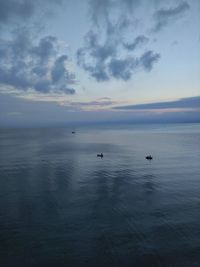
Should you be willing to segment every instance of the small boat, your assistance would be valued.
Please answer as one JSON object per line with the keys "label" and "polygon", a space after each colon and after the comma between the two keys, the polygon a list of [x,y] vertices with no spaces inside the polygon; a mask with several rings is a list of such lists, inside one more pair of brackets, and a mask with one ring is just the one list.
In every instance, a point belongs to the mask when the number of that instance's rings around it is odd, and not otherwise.
{"label": "small boat", "polygon": [[72,134],[75,134],[75,131],[72,131]]}
{"label": "small boat", "polygon": [[149,155],[145,157],[147,160],[152,160],[154,158],[150,155]]}
{"label": "small boat", "polygon": [[97,157],[99,157],[103,158],[103,153],[99,154],[97,154]]}

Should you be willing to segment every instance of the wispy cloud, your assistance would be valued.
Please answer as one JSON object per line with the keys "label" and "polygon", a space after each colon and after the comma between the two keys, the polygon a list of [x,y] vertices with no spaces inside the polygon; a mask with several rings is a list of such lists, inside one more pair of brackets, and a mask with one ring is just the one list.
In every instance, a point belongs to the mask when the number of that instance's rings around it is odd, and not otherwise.
{"label": "wispy cloud", "polygon": [[136,48],[141,46],[141,45],[145,44],[149,41],[149,37],[148,39],[147,37],[143,35],[139,35],[139,37],[138,35],[132,43],[124,43],[124,46],[127,50],[132,51],[136,49]]}
{"label": "wispy cloud", "polygon": [[99,26],[103,19],[106,23],[110,23],[111,20],[110,20],[113,12],[116,13],[120,11],[119,17],[121,17],[121,14],[129,13],[129,14],[133,12],[134,9],[138,7],[141,3],[141,1],[139,0],[89,0],[90,13],[92,21],[97,25]]}
{"label": "wispy cloud", "polygon": [[68,101],[60,102],[61,106],[65,106],[69,109],[74,110],[93,111],[102,110],[111,110],[112,106],[121,103],[106,97],[103,98],[100,98],[93,101],[84,101],[79,102],[77,101]]}
{"label": "wispy cloud", "polygon": [[154,17],[155,23],[153,30],[153,31],[157,32],[161,30],[171,22],[178,18],[190,9],[190,8],[189,4],[185,1],[180,3],[177,6],[169,8],[164,8],[160,9],[154,13]]}

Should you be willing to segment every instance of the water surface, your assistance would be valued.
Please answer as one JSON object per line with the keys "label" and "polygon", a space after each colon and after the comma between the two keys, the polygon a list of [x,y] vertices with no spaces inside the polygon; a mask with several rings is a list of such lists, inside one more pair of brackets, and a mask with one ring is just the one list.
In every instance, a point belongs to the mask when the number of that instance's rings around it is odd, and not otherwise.
{"label": "water surface", "polygon": [[[82,127],[76,127],[76,134],[70,134],[73,129],[67,128],[45,129],[0,129],[0,266],[137,266],[200,266],[200,124],[174,124],[172,125],[149,125]],[[154,160],[150,161],[145,160],[146,154],[153,154]],[[97,158],[95,154],[104,152],[103,159]]]}

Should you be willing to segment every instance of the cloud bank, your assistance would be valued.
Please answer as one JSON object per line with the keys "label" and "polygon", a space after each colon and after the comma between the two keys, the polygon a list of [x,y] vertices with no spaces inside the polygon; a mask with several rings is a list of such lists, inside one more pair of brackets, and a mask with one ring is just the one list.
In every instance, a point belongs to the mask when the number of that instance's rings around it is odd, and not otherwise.
{"label": "cloud bank", "polygon": [[161,102],[151,103],[147,104],[131,105],[115,107],[114,109],[125,110],[147,110],[172,109],[200,109],[200,96],[196,96],[196,97],[183,98],[175,101]]}
{"label": "cloud bank", "polygon": [[71,109],[71,107],[61,106],[55,103],[44,102],[36,101],[29,101],[5,95],[2,95],[0,99],[0,127],[35,127],[42,126],[40,127],[53,126],[64,126],[70,124],[76,124],[78,125],[88,123],[109,123],[109,125],[112,123],[117,123],[118,126],[120,122],[121,123],[137,123],[172,122],[200,122],[200,110],[192,111],[184,111],[172,112],[158,113],[146,111],[141,110],[137,111],[128,110],[124,111],[117,110],[113,111],[103,110],[95,112],[79,110],[75,112],[69,112]]}

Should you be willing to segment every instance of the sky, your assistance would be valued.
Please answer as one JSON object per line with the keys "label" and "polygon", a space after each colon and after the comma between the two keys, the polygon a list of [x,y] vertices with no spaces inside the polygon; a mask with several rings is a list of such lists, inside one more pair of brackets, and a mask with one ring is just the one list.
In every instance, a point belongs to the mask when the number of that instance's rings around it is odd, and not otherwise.
{"label": "sky", "polygon": [[200,0],[150,0],[5,0],[0,0],[0,127],[25,126],[65,125],[73,123],[118,122],[193,122],[200,121]]}

